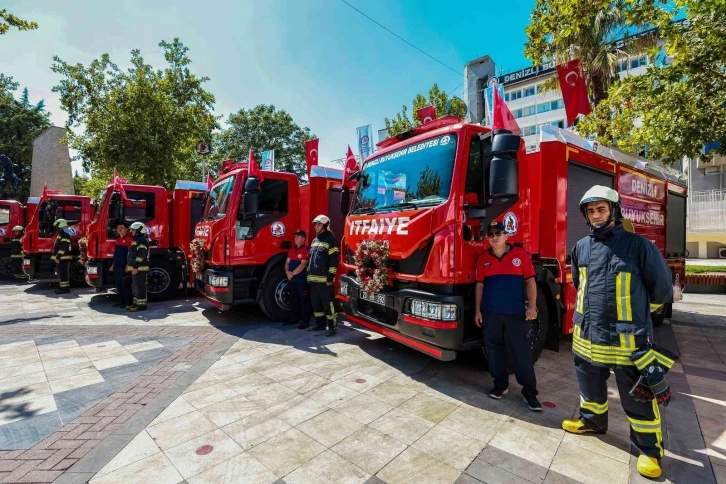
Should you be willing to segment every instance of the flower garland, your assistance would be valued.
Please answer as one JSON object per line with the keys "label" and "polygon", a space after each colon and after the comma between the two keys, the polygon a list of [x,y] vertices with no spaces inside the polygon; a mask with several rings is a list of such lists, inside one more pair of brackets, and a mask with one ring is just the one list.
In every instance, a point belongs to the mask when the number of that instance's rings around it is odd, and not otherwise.
{"label": "flower garland", "polygon": [[203,256],[204,246],[204,239],[197,238],[192,240],[190,244],[190,248],[192,256],[192,267],[195,273],[199,275],[203,274],[205,269],[204,254]]}
{"label": "flower garland", "polygon": [[382,241],[369,240],[358,243],[354,257],[354,262],[356,266],[356,275],[365,293],[372,294],[379,291],[388,284],[390,276],[388,265],[388,261],[390,253],[388,240]]}
{"label": "flower garland", "polygon": [[78,240],[79,255],[80,263],[85,265],[88,259],[88,239],[85,237],[83,237]]}

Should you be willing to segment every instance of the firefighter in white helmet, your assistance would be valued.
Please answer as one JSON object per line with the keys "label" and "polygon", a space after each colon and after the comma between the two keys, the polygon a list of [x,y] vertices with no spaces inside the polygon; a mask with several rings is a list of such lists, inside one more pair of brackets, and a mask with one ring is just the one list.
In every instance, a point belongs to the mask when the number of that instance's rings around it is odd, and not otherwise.
{"label": "firefighter in white helmet", "polygon": [[129,230],[133,240],[128,252],[128,260],[126,271],[131,273],[132,282],[133,304],[126,309],[133,312],[146,310],[147,306],[147,282],[146,278],[149,270],[149,248],[150,244],[147,236],[148,230],[142,222],[135,222],[130,225]]}
{"label": "firefighter in white helmet", "polygon": [[330,219],[325,215],[320,214],[313,221],[316,236],[310,247],[308,271],[307,278],[315,323],[311,328],[311,331],[327,329],[327,336],[333,336],[337,329],[337,317],[334,305],[334,281],[339,259],[339,248],[334,235],[330,229]]}
{"label": "firefighter in white helmet", "polygon": [[65,219],[57,219],[53,225],[57,228],[58,232],[54,245],[51,259],[56,265],[56,272],[59,282],[60,288],[54,291],[57,294],[65,294],[70,292],[69,269],[73,256],[71,249],[71,236],[67,229],[69,225]]}
{"label": "firefighter in white helmet", "polygon": [[14,279],[25,279],[28,277],[23,273],[22,264],[23,253],[22,248],[22,239],[24,230],[22,226],[17,225],[12,228],[13,236],[10,243],[11,263],[11,268]]}
{"label": "firefighter in white helmet", "polygon": [[664,258],[655,246],[644,237],[627,231],[623,228],[620,197],[616,190],[603,186],[594,186],[581,198],[580,209],[591,229],[591,234],[577,242],[571,254],[572,279],[577,292],[574,315],[573,350],[580,395],[579,418],[563,420],[562,426],[565,431],[576,434],[605,433],[608,426],[607,381],[612,370],[615,374],[620,400],[631,426],[630,436],[633,444],[640,452],[636,469],[645,477],[658,478],[662,473],[659,461],[664,452],[659,404],[667,405],[671,396],[670,387],[664,377],[676,358],[673,354],[652,344],[652,325],[650,314],[653,306],[670,302],[672,295],[671,275]]}

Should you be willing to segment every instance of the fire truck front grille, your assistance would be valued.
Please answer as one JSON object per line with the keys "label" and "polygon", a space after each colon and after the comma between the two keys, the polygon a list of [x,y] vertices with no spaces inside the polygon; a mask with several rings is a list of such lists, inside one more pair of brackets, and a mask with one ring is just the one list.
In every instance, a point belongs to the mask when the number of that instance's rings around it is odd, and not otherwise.
{"label": "fire truck front grille", "polygon": [[374,319],[382,324],[389,326],[395,326],[398,319],[398,312],[394,309],[375,304],[369,303],[358,298],[358,311],[366,316]]}

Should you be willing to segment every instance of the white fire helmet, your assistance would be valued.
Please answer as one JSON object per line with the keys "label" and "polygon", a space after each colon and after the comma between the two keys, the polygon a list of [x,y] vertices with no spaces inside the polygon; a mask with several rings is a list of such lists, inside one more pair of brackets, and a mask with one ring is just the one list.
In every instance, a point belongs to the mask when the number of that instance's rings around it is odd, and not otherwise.
{"label": "white fire helmet", "polygon": [[313,223],[320,223],[324,225],[328,225],[330,222],[330,218],[323,214],[319,214],[313,221]]}

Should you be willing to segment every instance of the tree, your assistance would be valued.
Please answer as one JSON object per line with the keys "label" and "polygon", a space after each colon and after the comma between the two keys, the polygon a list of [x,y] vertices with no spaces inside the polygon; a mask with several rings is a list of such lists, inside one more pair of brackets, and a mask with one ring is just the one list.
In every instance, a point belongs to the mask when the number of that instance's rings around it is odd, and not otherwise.
{"label": "tree", "polygon": [[[680,26],[673,22],[673,14],[654,3],[644,6],[635,13],[642,18],[651,19],[658,27],[664,42],[662,50],[672,60],[665,66],[650,66],[644,75],[627,77],[616,83],[610,92],[610,96],[578,125],[578,132],[585,134],[598,134],[598,142],[616,144],[621,150],[637,153],[645,149],[648,157],[670,163],[677,163],[685,156],[692,158],[700,156],[708,158],[716,154],[726,154],[726,19],[726,6],[721,2],[710,2],[699,0],[687,0],[682,2],[688,24]],[[701,155],[704,145],[719,141],[721,146],[707,155]]]}
{"label": "tree", "polygon": [[31,21],[26,21],[19,18],[10,13],[5,8],[0,11],[0,35],[3,35],[7,33],[11,27],[14,27],[21,31],[30,30],[38,29],[38,23]]}
{"label": "tree", "polygon": [[0,154],[6,154],[19,168],[19,176],[22,182],[19,193],[15,194],[15,199],[24,200],[29,196],[33,142],[36,137],[51,125],[48,113],[42,100],[34,105],[30,103],[27,89],[23,90],[20,99],[16,99],[12,93],[18,89],[19,84],[10,77],[0,74]]}
{"label": "tree", "polygon": [[297,125],[290,114],[283,110],[278,110],[272,105],[259,105],[249,110],[241,109],[236,113],[231,114],[226,123],[229,127],[216,136],[213,156],[210,161],[211,168],[215,171],[219,169],[220,162],[225,159],[246,160],[251,148],[255,154],[259,162],[261,151],[275,150],[275,162],[277,170],[295,173],[301,181],[306,177],[306,162],[305,141],[315,138],[309,128]]}
{"label": "tree", "polygon": [[195,76],[189,69],[191,61],[187,54],[189,49],[176,38],[170,43],[163,41],[158,45],[163,49],[168,66],[162,70],[155,70],[145,62],[139,50],[131,50],[131,68],[124,72],[105,53],[87,67],[80,64],[71,65],[55,56],[52,70],[64,77],[52,91],[59,93],[62,107],[69,114],[67,125],[69,146],[77,150],[85,171],[95,178],[108,180],[116,167],[122,176],[133,182],[154,185],[172,186],[177,179],[201,179],[201,161],[194,151],[197,140],[210,140],[212,131],[219,126],[213,112],[215,97],[202,87],[208,78]]}
{"label": "tree", "polygon": [[[524,53],[536,65],[552,61],[559,65],[574,59],[581,61],[591,103],[596,106],[607,97],[610,85],[618,78],[617,64],[620,59],[625,58],[630,54],[641,54],[647,49],[655,45],[657,41],[656,33],[643,36],[630,43],[622,50],[616,49],[614,42],[624,36],[629,31],[648,25],[648,19],[644,16],[638,17],[633,14],[632,0],[572,0],[568,1],[546,0],[536,0],[531,16],[531,22],[526,28],[527,38]],[[559,89],[558,79],[554,77],[542,84],[543,91]]]}
{"label": "tree", "polygon": [[434,84],[429,91],[428,98],[419,93],[414,98],[412,104],[413,107],[412,112],[413,119],[409,118],[407,105],[403,105],[401,112],[397,113],[394,119],[385,118],[385,125],[389,136],[394,136],[407,131],[421,124],[415,113],[418,109],[431,105],[435,107],[438,116],[450,115],[464,118],[467,110],[465,102],[456,96],[450,96],[439,88],[437,84]]}

